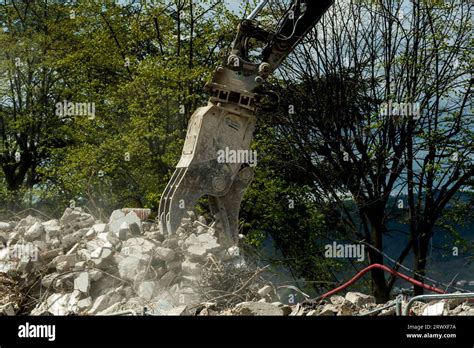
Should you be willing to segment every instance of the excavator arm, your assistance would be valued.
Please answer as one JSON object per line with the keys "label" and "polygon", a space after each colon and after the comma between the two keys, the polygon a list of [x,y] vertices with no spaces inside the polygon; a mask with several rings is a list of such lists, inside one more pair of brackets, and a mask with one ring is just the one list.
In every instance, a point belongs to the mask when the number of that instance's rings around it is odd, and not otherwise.
{"label": "excavator arm", "polygon": [[[238,243],[239,213],[242,197],[253,178],[253,165],[249,151],[256,121],[257,100],[260,95],[264,81],[274,72],[302,39],[316,24],[331,5],[334,0],[294,0],[281,19],[275,31],[271,32],[260,28],[255,20],[269,0],[260,3],[247,19],[240,23],[229,54],[215,71],[211,82],[205,86],[210,96],[207,106],[198,108],[191,116],[181,157],[174,173],[163,193],[160,203],[158,216],[162,230],[167,234],[174,234],[188,211],[192,211],[200,197],[207,195],[209,199],[209,205],[224,238],[230,244]],[[264,44],[259,63],[252,61],[249,57],[250,43],[252,39]]]}

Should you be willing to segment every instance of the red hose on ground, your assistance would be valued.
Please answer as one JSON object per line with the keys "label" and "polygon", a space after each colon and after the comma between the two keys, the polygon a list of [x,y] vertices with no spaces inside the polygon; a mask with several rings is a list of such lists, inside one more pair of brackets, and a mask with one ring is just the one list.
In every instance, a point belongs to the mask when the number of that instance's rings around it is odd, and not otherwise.
{"label": "red hose on ground", "polygon": [[413,284],[424,288],[430,291],[442,294],[445,294],[446,292],[440,289],[423,283],[405,275],[394,270],[384,265],[378,264],[373,264],[359,272],[352,278],[348,281],[340,286],[326,293],[319,297],[319,299],[325,298],[339,292],[353,284],[359,279],[366,273],[376,268],[381,269],[392,274],[401,278]]}

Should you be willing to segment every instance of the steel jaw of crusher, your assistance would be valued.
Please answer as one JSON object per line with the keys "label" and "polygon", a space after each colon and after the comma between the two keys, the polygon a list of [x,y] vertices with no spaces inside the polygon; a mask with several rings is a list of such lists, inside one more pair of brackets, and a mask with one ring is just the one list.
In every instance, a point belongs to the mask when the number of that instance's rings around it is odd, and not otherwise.
{"label": "steel jaw of crusher", "polygon": [[188,211],[192,211],[200,197],[208,195],[211,212],[215,217],[217,224],[221,225],[224,235],[229,243],[234,244],[238,243],[238,232],[240,204],[244,193],[253,178],[253,170],[249,164],[223,160],[221,155],[227,151],[249,150],[256,119],[253,113],[235,104],[214,103],[211,99],[206,107],[198,108],[191,117],[181,157],[175,171],[164,192],[160,202],[159,211],[159,218],[162,231],[169,235],[175,233],[181,222],[182,218],[186,216]]}

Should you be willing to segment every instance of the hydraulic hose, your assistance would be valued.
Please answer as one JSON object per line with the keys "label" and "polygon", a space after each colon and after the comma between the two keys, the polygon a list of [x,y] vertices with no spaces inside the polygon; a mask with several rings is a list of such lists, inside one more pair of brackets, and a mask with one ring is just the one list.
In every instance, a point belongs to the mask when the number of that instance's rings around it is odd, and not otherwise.
{"label": "hydraulic hose", "polygon": [[318,299],[323,299],[327,297],[331,296],[345,289],[353,284],[368,272],[374,269],[380,269],[405,280],[406,281],[430,291],[441,294],[447,293],[443,290],[423,283],[408,276],[398,272],[392,269],[387,266],[379,264],[373,264],[358,272],[355,276],[345,283],[334,289],[320,296]]}

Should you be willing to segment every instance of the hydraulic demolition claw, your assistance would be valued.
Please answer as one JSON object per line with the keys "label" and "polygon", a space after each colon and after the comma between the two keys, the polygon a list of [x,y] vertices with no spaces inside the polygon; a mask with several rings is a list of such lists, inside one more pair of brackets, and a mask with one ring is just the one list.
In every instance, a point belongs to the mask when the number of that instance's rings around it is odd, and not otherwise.
{"label": "hydraulic demolition claw", "polygon": [[[193,210],[200,197],[207,195],[212,213],[228,241],[237,244],[238,238],[240,205],[243,195],[253,178],[253,170],[249,163],[244,161],[221,161],[218,155],[220,151],[228,150],[240,153],[249,151],[256,121],[257,100],[263,94],[262,87],[264,82],[293,50],[309,30],[314,27],[333,2],[333,0],[294,0],[283,16],[274,32],[261,29],[255,20],[262,10],[267,4],[268,0],[260,2],[252,13],[240,23],[229,54],[215,71],[211,82],[205,86],[210,96],[207,106],[198,108],[190,119],[181,158],[172,177],[164,191],[160,203],[158,216],[162,230],[169,234],[175,233],[187,211]],[[262,44],[263,49],[259,62],[254,62],[249,58],[251,38]]]}

